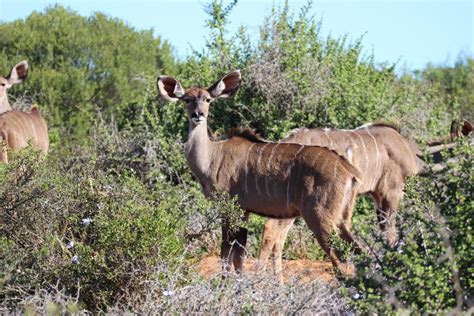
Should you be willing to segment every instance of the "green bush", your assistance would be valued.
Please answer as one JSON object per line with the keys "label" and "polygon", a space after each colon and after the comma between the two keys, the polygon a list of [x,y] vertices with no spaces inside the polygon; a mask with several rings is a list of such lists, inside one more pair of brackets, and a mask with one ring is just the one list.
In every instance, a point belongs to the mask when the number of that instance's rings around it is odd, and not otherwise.
{"label": "green bush", "polygon": [[123,110],[130,104],[141,102],[148,83],[148,76],[156,77],[157,71],[174,69],[174,61],[169,44],[153,36],[152,30],[142,31],[135,30],[119,19],[112,18],[100,13],[96,13],[89,17],[84,17],[57,4],[43,12],[34,12],[24,20],[18,20],[6,23],[0,23],[0,70],[2,75],[7,75],[12,66],[24,58],[30,63],[29,81],[12,90],[13,97],[25,95],[37,102],[45,113],[50,130],[62,136],[67,136],[61,141],[66,142],[71,135],[76,135],[75,141],[85,141],[97,110],[100,109],[108,117],[114,117],[120,125],[127,113]]}

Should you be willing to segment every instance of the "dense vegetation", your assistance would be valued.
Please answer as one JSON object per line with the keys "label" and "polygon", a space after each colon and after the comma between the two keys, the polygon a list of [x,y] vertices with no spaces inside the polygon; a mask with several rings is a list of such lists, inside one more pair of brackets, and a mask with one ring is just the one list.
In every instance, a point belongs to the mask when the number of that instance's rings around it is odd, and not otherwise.
{"label": "dense vegetation", "polygon": [[[27,19],[0,24],[0,74],[6,74],[16,62],[27,58],[31,69],[27,82],[11,89],[10,98],[17,108],[25,108],[32,102],[38,103],[49,124],[51,148],[46,160],[39,160],[36,151],[27,150],[17,155],[12,164],[0,166],[0,298],[3,311],[44,312],[112,311],[157,312],[260,312],[349,311],[391,313],[404,309],[415,313],[466,310],[474,301],[473,238],[474,219],[472,149],[467,139],[459,140],[453,151],[444,154],[455,159],[444,174],[410,179],[399,219],[400,242],[391,250],[381,241],[371,203],[362,198],[358,202],[353,228],[372,251],[362,256],[346,255],[358,265],[358,278],[341,281],[337,290],[320,282],[302,285],[296,282],[281,286],[269,279],[252,280],[245,278],[204,281],[196,272],[196,264],[202,256],[218,252],[221,213],[232,212],[238,219],[240,212],[232,200],[224,195],[211,202],[203,197],[186,164],[183,153],[188,121],[180,104],[167,104],[157,98],[155,81],[158,74],[177,76],[185,86],[210,84],[231,69],[243,69],[242,88],[235,98],[213,104],[210,125],[219,135],[232,126],[250,126],[269,139],[278,139],[297,126],[353,128],[368,122],[382,120],[400,125],[403,134],[419,142],[448,134],[450,120],[463,116],[472,120],[474,99],[474,60],[471,56],[461,57],[454,67],[428,65],[424,70],[397,75],[393,64],[376,64],[371,56],[362,55],[363,39],[350,43],[347,38],[321,38],[320,23],[309,16],[309,5],[294,16],[288,5],[275,9],[263,25],[257,42],[251,42],[243,29],[236,34],[226,32],[229,14],[237,1],[226,5],[217,0],[207,5],[209,34],[207,47],[181,60],[175,60],[169,44],[154,36],[152,31],[137,31],[121,21],[98,13],[88,18],[57,5],[41,13],[34,12]],[[285,251],[286,258],[323,259],[323,255],[301,221],[290,233]],[[250,235],[248,255],[256,256],[263,220],[254,215],[249,224]]]}

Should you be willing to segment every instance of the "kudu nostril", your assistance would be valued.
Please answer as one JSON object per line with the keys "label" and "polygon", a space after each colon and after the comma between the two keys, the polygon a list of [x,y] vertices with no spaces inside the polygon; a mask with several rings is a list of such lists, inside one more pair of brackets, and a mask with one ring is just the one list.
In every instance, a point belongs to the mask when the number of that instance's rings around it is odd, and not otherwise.
{"label": "kudu nostril", "polygon": [[199,118],[204,116],[204,113],[199,111],[200,112],[193,112],[191,116],[191,118]]}

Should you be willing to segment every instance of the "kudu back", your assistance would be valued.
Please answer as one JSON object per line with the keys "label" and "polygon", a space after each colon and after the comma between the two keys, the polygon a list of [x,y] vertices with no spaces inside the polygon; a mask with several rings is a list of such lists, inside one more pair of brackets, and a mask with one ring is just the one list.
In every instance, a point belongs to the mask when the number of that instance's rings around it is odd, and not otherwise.
{"label": "kudu back", "polygon": [[17,151],[25,147],[30,143],[39,149],[45,154],[48,150],[49,144],[47,124],[35,104],[31,109],[30,112],[26,112],[13,110],[8,100],[7,90],[15,84],[21,83],[27,78],[28,72],[28,62],[22,61],[13,67],[9,75],[5,77],[0,77],[0,162],[8,163],[7,148]]}
{"label": "kudu back", "polygon": [[[359,194],[367,193],[371,196],[374,202],[380,228],[391,245],[396,241],[396,231],[395,227],[396,215],[399,200],[403,193],[403,188],[408,177],[417,174],[423,167],[422,161],[417,157],[420,153],[416,145],[405,139],[393,126],[382,124],[368,124],[353,130],[323,129],[296,129],[283,139],[280,143],[292,143],[323,146],[336,151],[347,158],[361,173],[361,183],[358,189]],[[275,269],[279,275],[282,267],[281,257],[284,243],[287,234],[294,221],[294,219],[270,219],[265,223],[260,253],[260,260],[264,265],[273,249],[275,258]]]}
{"label": "kudu back", "polygon": [[[289,143],[274,143],[263,140],[248,131],[235,133],[225,140],[213,141],[208,138],[207,121],[210,103],[215,99],[230,97],[235,94],[240,85],[241,76],[239,71],[232,71],[208,88],[192,88],[185,90],[177,80],[171,77],[163,76],[159,77],[157,83],[161,96],[168,101],[182,101],[186,103],[189,122],[189,132],[186,147],[186,158],[194,175],[200,183],[206,196],[212,198],[216,191],[227,192],[232,196],[236,196],[239,204],[244,210],[264,216],[275,218],[291,218],[297,216],[302,216],[333,264],[344,272],[352,273],[339,260],[328,242],[328,238],[331,232],[338,228],[341,237],[347,242],[355,243],[350,231],[351,214],[358,188],[360,175],[359,171],[342,156],[329,148]],[[236,270],[241,271],[247,232],[245,229],[231,230],[228,222],[224,218],[222,227],[223,233],[221,252],[225,273],[229,268],[226,262],[233,262]]]}

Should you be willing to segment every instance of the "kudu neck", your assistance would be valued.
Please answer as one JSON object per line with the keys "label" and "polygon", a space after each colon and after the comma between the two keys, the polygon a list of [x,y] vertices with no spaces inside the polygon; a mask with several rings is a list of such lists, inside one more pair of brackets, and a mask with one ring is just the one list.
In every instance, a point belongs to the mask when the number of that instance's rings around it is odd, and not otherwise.
{"label": "kudu neck", "polygon": [[1,98],[0,99],[0,114],[13,110],[11,106],[8,101],[8,96],[6,94]]}
{"label": "kudu neck", "polygon": [[198,125],[194,125],[191,121],[189,124],[189,130],[188,139],[186,143],[186,154],[188,162],[190,166],[194,173],[198,176],[201,174],[205,175],[209,169],[213,153],[214,144],[209,138],[207,130],[207,126],[206,122]]}

